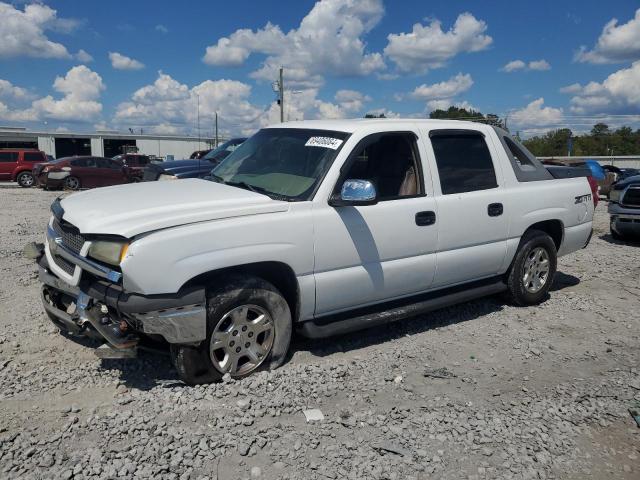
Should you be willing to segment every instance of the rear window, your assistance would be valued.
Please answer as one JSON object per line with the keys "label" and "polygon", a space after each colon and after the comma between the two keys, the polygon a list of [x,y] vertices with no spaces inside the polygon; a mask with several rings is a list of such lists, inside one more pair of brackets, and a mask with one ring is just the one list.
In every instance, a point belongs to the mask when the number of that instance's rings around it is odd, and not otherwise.
{"label": "rear window", "polygon": [[13,162],[17,162],[18,160],[18,153],[16,152],[0,152],[0,162],[4,163]]}
{"label": "rear window", "polygon": [[497,181],[491,155],[484,138],[479,132],[469,131],[459,131],[435,130],[430,133],[431,141],[434,151],[440,179],[442,194],[455,194],[497,188]]}
{"label": "rear window", "polygon": [[42,162],[45,160],[42,153],[40,152],[25,152],[24,155],[24,161],[27,162]]}

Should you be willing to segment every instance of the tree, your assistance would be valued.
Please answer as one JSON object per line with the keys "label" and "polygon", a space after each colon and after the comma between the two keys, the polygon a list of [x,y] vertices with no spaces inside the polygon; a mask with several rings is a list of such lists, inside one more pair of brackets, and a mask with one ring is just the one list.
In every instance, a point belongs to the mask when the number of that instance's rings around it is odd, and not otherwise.
{"label": "tree", "polygon": [[384,113],[377,114],[373,113],[366,113],[364,117],[365,118],[371,119],[376,118],[386,118],[386,117]]}
{"label": "tree", "polygon": [[437,109],[433,111],[429,114],[429,118],[434,119],[453,119],[475,121],[492,125],[505,129],[504,121],[500,119],[498,115],[492,114],[483,115],[482,113],[471,109],[471,110],[454,106],[450,106],[447,110]]}
{"label": "tree", "polygon": [[598,156],[621,155],[640,155],[640,129],[635,131],[631,128],[624,126],[612,131],[609,126],[603,123],[599,123],[594,125],[590,132],[582,135],[572,136],[572,132],[568,129],[563,129],[551,131],[543,135],[536,136],[523,141],[524,145],[536,156],[567,156],[569,137],[573,137],[573,156]]}

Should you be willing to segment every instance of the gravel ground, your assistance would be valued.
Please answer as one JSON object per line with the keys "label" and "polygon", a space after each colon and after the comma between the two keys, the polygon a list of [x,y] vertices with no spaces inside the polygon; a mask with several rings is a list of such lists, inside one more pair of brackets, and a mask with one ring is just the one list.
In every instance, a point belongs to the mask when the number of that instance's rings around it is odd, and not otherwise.
{"label": "gravel ground", "polygon": [[[559,261],[559,273],[548,301],[535,308],[516,308],[495,297],[464,304],[405,322],[324,341],[294,340],[290,359],[278,371],[260,373],[246,379],[193,388],[182,385],[166,356],[148,353],[133,361],[101,361],[92,354],[91,344],[71,341],[58,334],[42,312],[35,265],[20,256],[25,242],[41,239],[54,193],[3,187],[0,191],[0,459],[0,478],[121,478],[225,479],[248,478],[275,479],[483,479],[487,478],[640,479],[640,432],[627,410],[640,400],[640,245],[615,242],[609,237],[605,205],[598,208],[594,238],[588,248]],[[306,423],[303,409],[320,408],[324,420]]]}

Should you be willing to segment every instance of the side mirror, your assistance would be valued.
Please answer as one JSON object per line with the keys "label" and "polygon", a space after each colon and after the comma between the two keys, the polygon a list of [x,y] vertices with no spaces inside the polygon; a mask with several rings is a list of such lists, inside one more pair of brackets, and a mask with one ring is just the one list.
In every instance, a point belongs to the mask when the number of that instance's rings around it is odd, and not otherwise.
{"label": "side mirror", "polygon": [[329,202],[331,206],[357,206],[372,205],[377,203],[377,193],[375,187],[370,181],[361,179],[348,179],[343,183],[340,195],[334,195]]}

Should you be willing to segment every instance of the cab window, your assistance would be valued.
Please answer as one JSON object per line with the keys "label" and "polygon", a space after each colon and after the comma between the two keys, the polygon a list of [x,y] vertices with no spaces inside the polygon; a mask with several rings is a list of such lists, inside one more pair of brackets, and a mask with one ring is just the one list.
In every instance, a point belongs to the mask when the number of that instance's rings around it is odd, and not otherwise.
{"label": "cab window", "polygon": [[415,134],[405,132],[393,133],[374,134],[361,142],[352,154],[347,172],[342,179],[357,179],[368,180],[375,186],[379,201],[390,200],[420,195],[423,191],[420,175],[418,151]]}

